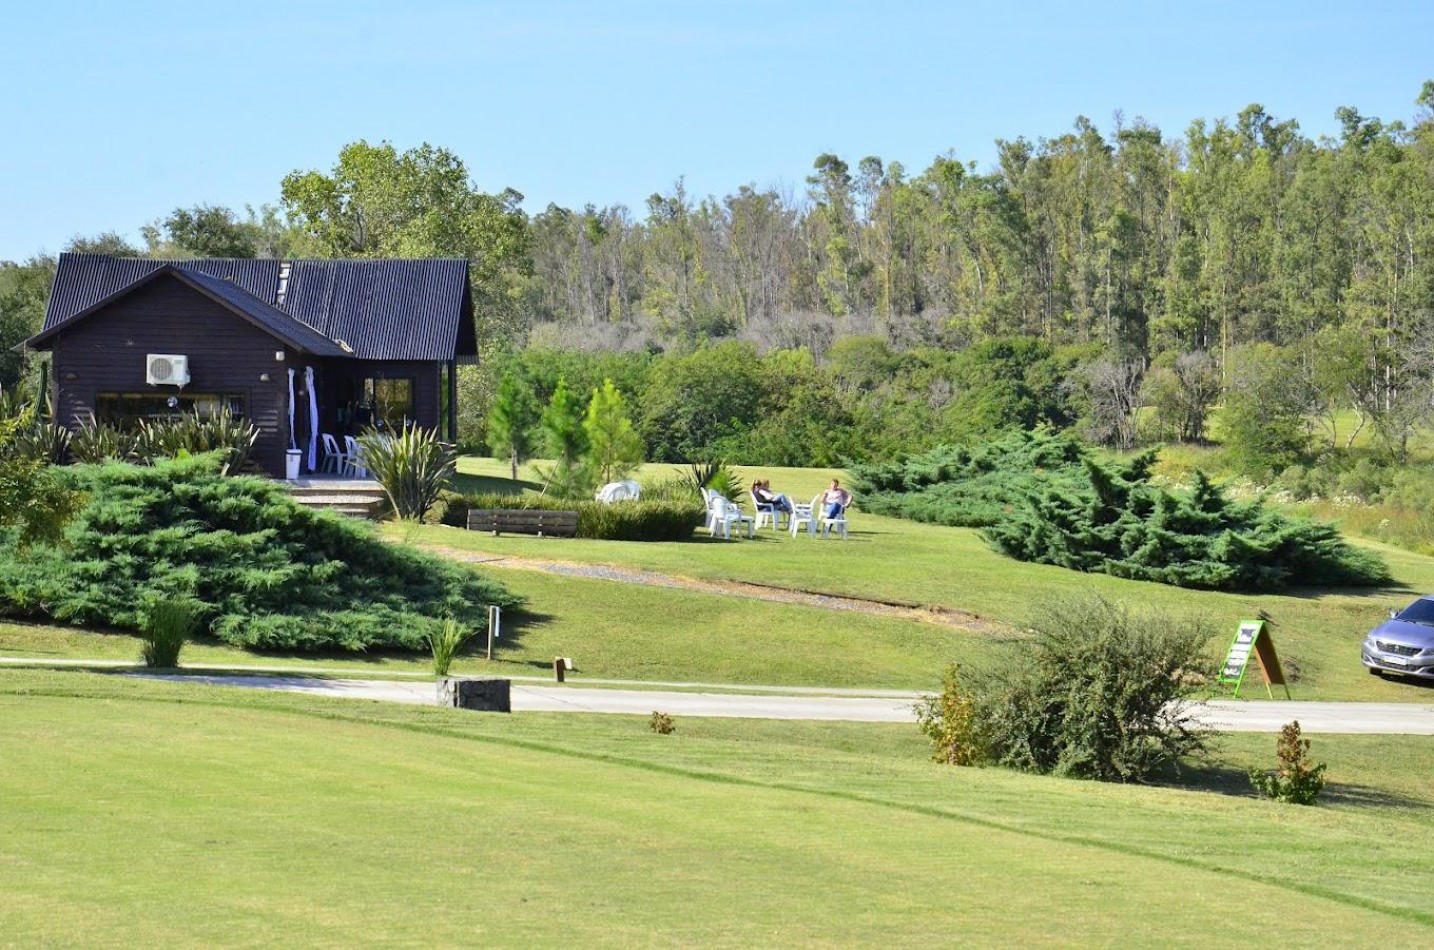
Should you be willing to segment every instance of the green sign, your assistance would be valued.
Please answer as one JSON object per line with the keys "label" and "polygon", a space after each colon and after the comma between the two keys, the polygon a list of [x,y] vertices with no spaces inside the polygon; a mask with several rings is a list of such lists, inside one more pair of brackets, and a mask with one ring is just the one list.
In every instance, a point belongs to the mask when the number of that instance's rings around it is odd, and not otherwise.
{"label": "green sign", "polygon": [[1273,699],[1272,685],[1283,685],[1288,699],[1289,693],[1267,624],[1262,620],[1242,620],[1228,650],[1219,675],[1219,683],[1234,683],[1233,696],[1237,697],[1252,657],[1259,667],[1268,692]]}

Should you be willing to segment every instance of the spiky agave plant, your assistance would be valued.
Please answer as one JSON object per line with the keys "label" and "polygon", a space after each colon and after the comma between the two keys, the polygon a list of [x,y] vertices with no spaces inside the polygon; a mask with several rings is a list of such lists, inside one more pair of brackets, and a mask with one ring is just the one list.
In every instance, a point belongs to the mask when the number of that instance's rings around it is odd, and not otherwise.
{"label": "spiky agave plant", "polygon": [[363,455],[363,465],[384,490],[398,518],[421,520],[438,499],[439,494],[447,485],[455,472],[456,460],[455,447],[440,440],[436,429],[410,427],[397,434],[381,434],[372,430],[358,439]]}
{"label": "spiky agave plant", "polygon": [[435,677],[443,677],[448,675],[453,660],[470,635],[458,621],[450,618],[445,620],[437,633],[430,635],[427,639],[432,654]]}

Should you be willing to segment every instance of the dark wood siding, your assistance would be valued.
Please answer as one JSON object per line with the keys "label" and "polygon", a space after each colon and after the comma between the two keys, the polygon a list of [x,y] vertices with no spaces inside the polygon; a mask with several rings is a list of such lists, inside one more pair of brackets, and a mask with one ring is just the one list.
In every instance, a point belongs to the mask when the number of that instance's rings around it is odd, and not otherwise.
{"label": "dark wood siding", "polygon": [[[261,429],[253,460],[273,474],[282,476],[287,438],[287,368],[302,369],[299,355],[241,317],[174,278],[163,277],[110,304],[52,340],[57,421],[75,428],[95,410],[97,394],[107,392],[135,393],[163,391],[167,388],[147,385],[145,358],[150,352],[188,355],[191,380],[186,390],[197,393],[240,393],[246,397],[248,417]],[[276,352],[285,352],[285,361],[276,360]]]}

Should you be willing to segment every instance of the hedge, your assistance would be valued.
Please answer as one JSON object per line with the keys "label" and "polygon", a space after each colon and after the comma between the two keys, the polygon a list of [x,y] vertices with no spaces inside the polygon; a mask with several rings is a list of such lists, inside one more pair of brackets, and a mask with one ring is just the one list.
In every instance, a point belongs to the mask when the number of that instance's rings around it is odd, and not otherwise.
{"label": "hedge", "polygon": [[443,524],[466,528],[468,511],[474,509],[576,510],[579,515],[577,537],[589,539],[635,541],[688,541],[703,519],[703,507],[697,500],[690,503],[661,500],[620,501],[609,504],[589,500],[573,501],[537,495],[512,495],[490,494],[466,495],[450,494],[441,503],[440,519]]}

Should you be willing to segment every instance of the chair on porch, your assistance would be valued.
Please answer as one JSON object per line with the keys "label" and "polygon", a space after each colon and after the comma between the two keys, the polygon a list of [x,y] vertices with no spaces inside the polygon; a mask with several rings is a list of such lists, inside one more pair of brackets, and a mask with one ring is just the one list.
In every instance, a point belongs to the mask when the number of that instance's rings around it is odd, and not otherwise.
{"label": "chair on porch", "polygon": [[368,478],[370,473],[362,464],[362,448],[356,439],[352,436],[346,435],[344,439],[347,459],[344,471],[351,477],[360,478]]}
{"label": "chair on porch", "polygon": [[348,453],[340,450],[337,441],[333,435],[326,433],[321,433],[324,451],[324,458],[320,468],[320,472],[331,472],[337,475],[346,473],[349,463]]}

